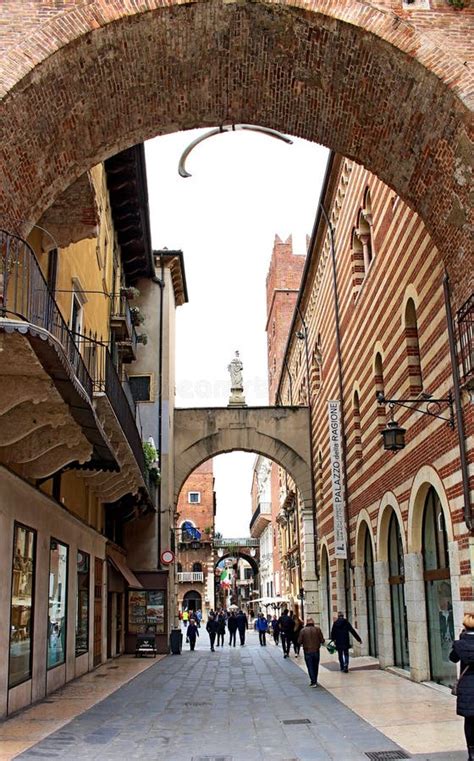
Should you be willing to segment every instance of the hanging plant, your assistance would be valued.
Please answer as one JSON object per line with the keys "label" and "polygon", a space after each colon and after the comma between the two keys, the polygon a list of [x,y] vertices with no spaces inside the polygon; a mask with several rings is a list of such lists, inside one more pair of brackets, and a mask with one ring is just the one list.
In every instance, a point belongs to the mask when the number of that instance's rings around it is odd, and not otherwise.
{"label": "hanging plant", "polygon": [[130,311],[132,324],[136,327],[140,325],[145,321],[145,317],[144,316],[141,312],[139,306],[135,306],[130,308]]}
{"label": "hanging plant", "polygon": [[142,442],[145,463],[151,483],[158,484],[160,481],[161,476],[159,466],[159,459],[157,450],[154,445],[149,442]]}
{"label": "hanging plant", "polygon": [[143,334],[137,334],[137,342],[142,344],[145,345],[146,345],[148,341],[148,337],[146,333],[141,333]]}
{"label": "hanging plant", "polygon": [[132,300],[136,298],[140,295],[140,290],[134,287],[121,287],[120,290],[120,296],[129,299],[127,300]]}
{"label": "hanging plant", "polygon": [[465,8],[468,4],[469,0],[448,0],[448,4],[452,6],[453,8],[457,10],[461,10]]}

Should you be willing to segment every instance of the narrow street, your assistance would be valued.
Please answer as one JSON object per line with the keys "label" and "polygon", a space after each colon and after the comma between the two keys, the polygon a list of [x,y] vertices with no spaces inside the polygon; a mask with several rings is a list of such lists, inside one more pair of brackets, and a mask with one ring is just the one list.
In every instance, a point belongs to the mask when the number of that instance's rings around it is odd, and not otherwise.
{"label": "narrow street", "polygon": [[[367,761],[371,752],[402,751],[401,747],[357,715],[323,687],[310,690],[306,673],[293,659],[283,660],[281,650],[270,641],[265,649],[260,647],[255,632],[249,632],[246,646],[229,649],[228,645],[214,653],[209,652],[207,633],[202,629],[197,649],[193,654],[186,648],[181,656],[169,656],[151,666],[115,692],[16,758],[25,759],[71,759],[111,761],[118,759],[153,759],[157,761],[333,761]],[[430,753],[372,756],[376,759],[414,758],[425,761],[465,761],[465,752]],[[425,690],[428,701],[441,705],[446,696],[391,675],[385,675],[394,681],[401,698],[403,690]],[[363,678],[354,660],[354,671],[345,677],[349,680]],[[323,667],[320,676],[324,679],[332,669]],[[380,699],[382,712],[385,696],[374,695]],[[434,747],[432,736],[428,747]]]}

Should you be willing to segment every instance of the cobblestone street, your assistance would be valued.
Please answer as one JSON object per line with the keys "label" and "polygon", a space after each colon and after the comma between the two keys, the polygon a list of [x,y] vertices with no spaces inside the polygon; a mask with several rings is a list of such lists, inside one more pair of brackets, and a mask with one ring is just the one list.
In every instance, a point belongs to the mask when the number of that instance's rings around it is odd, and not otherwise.
{"label": "cobblestone street", "polygon": [[[310,690],[306,673],[291,659],[285,660],[273,643],[261,649],[254,633],[249,633],[247,645],[230,650],[227,645],[213,653],[209,652],[207,635],[203,630],[195,653],[185,650],[181,656],[170,656],[155,664],[105,699],[16,758],[26,759],[100,759],[104,761],[120,759],[155,759],[159,761],[328,761],[367,761],[369,752],[403,750],[321,687]],[[434,761],[465,761],[464,752],[396,756]],[[402,687],[406,681],[393,676]]]}

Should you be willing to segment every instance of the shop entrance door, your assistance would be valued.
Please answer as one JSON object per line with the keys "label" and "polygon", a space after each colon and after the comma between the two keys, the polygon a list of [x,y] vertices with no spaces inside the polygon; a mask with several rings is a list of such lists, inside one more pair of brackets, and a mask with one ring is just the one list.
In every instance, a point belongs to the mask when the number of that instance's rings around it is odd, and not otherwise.
{"label": "shop entrance door", "polygon": [[404,586],[405,582],[403,549],[398,519],[393,511],[390,521],[388,540],[389,574],[392,620],[392,626],[394,646],[394,664],[399,667],[408,670],[410,665],[409,660],[407,613],[406,607]]}
{"label": "shop entrance door", "polygon": [[100,665],[102,658],[102,614],[103,576],[103,560],[96,557],[95,559],[94,596],[94,639],[93,662],[94,666]]}
{"label": "shop entrance door", "polygon": [[448,540],[442,507],[436,491],[431,487],[428,492],[425,502],[423,521],[423,551],[424,573],[431,676],[432,681],[451,687],[456,678],[456,667],[449,659],[453,641],[455,637],[448,546]]}
{"label": "shop entrance door", "polygon": [[374,567],[372,545],[368,529],[365,538],[364,559],[366,598],[368,635],[369,645],[369,655],[376,657],[378,653],[377,638],[376,606],[375,591]]}

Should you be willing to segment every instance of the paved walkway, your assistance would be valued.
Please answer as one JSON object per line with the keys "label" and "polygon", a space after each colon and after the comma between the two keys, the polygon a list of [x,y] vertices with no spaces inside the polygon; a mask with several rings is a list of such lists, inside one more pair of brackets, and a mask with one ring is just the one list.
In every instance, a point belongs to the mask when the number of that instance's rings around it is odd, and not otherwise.
{"label": "paved walkway", "polygon": [[[322,761],[368,761],[368,752],[401,751],[400,747],[323,688],[311,689],[305,672],[290,659],[283,659],[281,651],[271,644],[262,649],[252,631],[245,647],[208,652],[205,632],[196,653],[185,652],[180,656],[170,656],[153,665],[134,679],[51,735],[17,757],[27,761],[42,759],[117,761],[117,759],[167,761]],[[408,756],[424,761],[465,761],[465,753],[451,752]]]}

